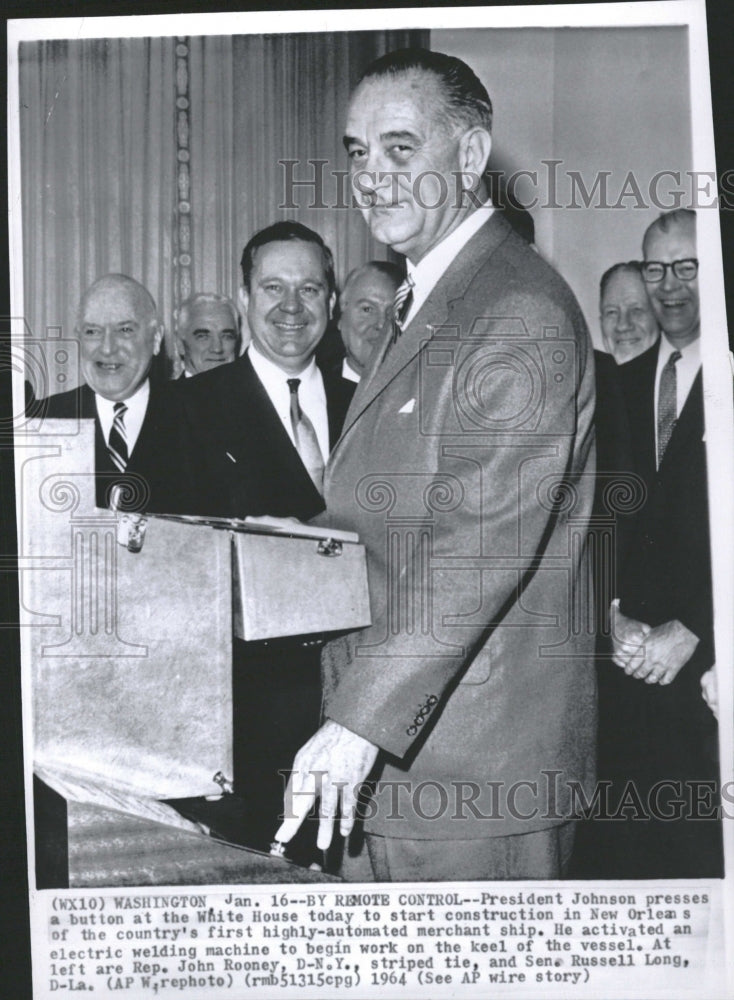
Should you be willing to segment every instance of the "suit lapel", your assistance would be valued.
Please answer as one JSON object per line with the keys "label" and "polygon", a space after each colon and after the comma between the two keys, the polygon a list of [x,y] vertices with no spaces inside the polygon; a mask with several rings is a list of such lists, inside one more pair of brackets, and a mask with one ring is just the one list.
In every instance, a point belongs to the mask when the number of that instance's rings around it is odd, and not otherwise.
{"label": "suit lapel", "polygon": [[395,344],[386,341],[375,354],[365,378],[359,384],[345,422],[342,438],[360,416],[433,337],[436,330],[447,324],[451,305],[462,298],[475,275],[510,232],[509,223],[496,211],[460,251]]}
{"label": "suit lapel", "polygon": [[620,368],[631,436],[632,449],[635,456],[636,470],[648,484],[654,479],[656,472],[654,389],[658,352],[658,342],[638,357]]}
{"label": "suit lapel", "polygon": [[277,466],[283,473],[282,488],[288,488],[310,497],[320,497],[302,461],[247,354],[241,359],[240,382],[237,391],[231,394],[232,412],[230,424],[235,430],[233,453],[237,458],[237,453],[252,454],[253,446],[262,454],[275,458]]}

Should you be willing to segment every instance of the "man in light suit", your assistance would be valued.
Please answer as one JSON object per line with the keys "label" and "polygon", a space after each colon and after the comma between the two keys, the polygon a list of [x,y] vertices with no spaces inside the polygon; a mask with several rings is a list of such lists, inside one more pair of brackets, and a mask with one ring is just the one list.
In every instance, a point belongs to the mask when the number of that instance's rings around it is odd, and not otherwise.
{"label": "man in light suit", "polygon": [[[178,384],[193,498],[192,513],[237,518],[266,515],[307,519],[324,510],[323,469],[331,447],[338,438],[349,400],[338,376],[321,371],[313,359],[336,299],[332,254],[318,234],[297,222],[279,222],[255,234],[243,250],[240,302],[252,339],[244,356]],[[234,709],[234,782],[236,792],[247,801],[248,815],[244,836],[251,846],[267,850],[281,813],[284,783],[279,772],[289,768],[297,748],[318,723],[321,700],[318,647],[310,637],[254,643],[235,642],[233,685]]]}
{"label": "man in light suit", "polygon": [[[617,775],[620,782],[634,781],[643,803],[659,781],[669,783],[656,798],[658,818],[617,825],[609,839],[618,845],[608,873],[620,877],[712,877],[722,874],[720,823],[712,819],[718,781],[715,720],[700,698],[700,677],[714,661],[712,596],[700,336],[700,318],[695,211],[680,209],[661,215],[644,233],[642,273],[662,334],[658,343],[619,368],[631,435],[633,468],[646,484],[646,501],[634,518],[633,530],[619,574],[619,599],[612,607],[614,661],[620,669],[617,705],[619,721]],[[686,803],[682,817],[675,820],[676,797]],[[670,782],[684,783],[677,792]]]}
{"label": "man in light suit", "polygon": [[279,838],[287,841],[316,794],[321,800],[320,847],[326,847],[339,808],[341,834],[351,833],[355,810],[355,789],[369,774],[377,783],[365,806],[365,841],[359,878],[410,880],[558,877],[566,869],[573,837],[570,785],[589,790],[594,779],[595,681],[592,661],[595,630],[572,618],[574,606],[587,611],[583,589],[587,523],[593,499],[593,366],[588,331],[570,289],[489,204],[483,177],[490,149],[491,105],[485,89],[467,65],[455,58],[414,48],[388,54],[369,67],[351,98],[345,140],[364,216],[374,237],[406,255],[413,302],[399,291],[401,333],[383,343],[358,387],[325,476],[329,521],[358,531],[367,551],[373,626],[327,644],[322,657],[326,721],[298,754]]}
{"label": "man in light suit", "polygon": [[76,334],[80,342],[81,368],[85,383],[79,387],[32,403],[34,415],[50,418],[95,419],[95,439],[96,504],[100,507],[108,507],[114,486],[122,486],[120,507],[165,513],[177,509],[180,465],[177,450],[178,430],[171,388],[149,378],[153,357],[159,352],[163,331],[152,296],[139,282],[123,274],[110,274],[96,280],[84,294],[79,307]]}

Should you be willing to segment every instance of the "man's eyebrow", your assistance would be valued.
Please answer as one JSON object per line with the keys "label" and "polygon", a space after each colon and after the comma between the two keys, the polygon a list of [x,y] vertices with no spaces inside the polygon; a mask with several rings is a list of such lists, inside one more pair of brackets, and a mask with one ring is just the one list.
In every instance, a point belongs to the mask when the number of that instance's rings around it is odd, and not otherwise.
{"label": "man's eyebrow", "polygon": [[420,137],[415,133],[409,130],[392,130],[380,134],[380,138],[383,142],[387,141],[408,140],[414,143],[420,142]]}
{"label": "man's eyebrow", "polygon": [[342,141],[344,146],[347,151],[351,145],[356,144],[363,145],[362,141],[355,137],[347,135],[343,135]]}

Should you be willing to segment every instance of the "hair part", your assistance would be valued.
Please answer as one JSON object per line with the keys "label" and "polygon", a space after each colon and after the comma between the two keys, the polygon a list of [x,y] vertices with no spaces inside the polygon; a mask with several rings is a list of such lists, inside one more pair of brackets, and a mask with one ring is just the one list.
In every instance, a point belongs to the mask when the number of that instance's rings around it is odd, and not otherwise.
{"label": "hair part", "polygon": [[491,101],[486,89],[471,68],[458,58],[419,47],[413,47],[388,52],[371,63],[360,78],[359,84],[370,80],[422,74],[428,74],[435,78],[444,99],[444,107],[436,110],[450,131],[465,130],[474,127],[480,127],[491,133],[493,113]]}
{"label": "hair part", "polygon": [[274,223],[256,233],[248,242],[243,251],[240,263],[244,287],[249,294],[251,278],[257,251],[270,243],[297,240],[315,245],[320,250],[324,272],[326,277],[329,297],[335,292],[336,285],[333,256],[331,251],[319,234],[299,222],[287,220]]}
{"label": "hair part", "polygon": [[697,215],[695,210],[686,208],[678,208],[671,211],[662,213],[659,217],[650,224],[644,234],[642,244],[644,253],[645,246],[651,234],[656,231],[664,233],[667,233],[676,228],[692,228],[695,234],[696,229]]}
{"label": "hair part", "polygon": [[614,276],[620,273],[627,273],[636,275],[642,282],[642,264],[638,259],[625,262],[619,262],[614,264],[604,272],[600,280],[600,287],[599,294],[601,300],[609,283]]}
{"label": "hair part", "polygon": [[347,276],[340,293],[340,302],[344,298],[351,284],[359,277],[363,274],[369,271],[373,271],[384,276],[394,283],[396,290],[405,278],[402,269],[396,264],[391,262],[378,260],[373,260],[367,262],[352,269]]}
{"label": "hair part", "polygon": [[228,297],[219,293],[201,292],[190,295],[179,307],[175,313],[175,329],[177,336],[181,337],[182,331],[189,325],[191,312],[199,305],[224,305],[230,309],[234,323],[233,324],[239,338],[240,335],[239,316],[235,303]]}

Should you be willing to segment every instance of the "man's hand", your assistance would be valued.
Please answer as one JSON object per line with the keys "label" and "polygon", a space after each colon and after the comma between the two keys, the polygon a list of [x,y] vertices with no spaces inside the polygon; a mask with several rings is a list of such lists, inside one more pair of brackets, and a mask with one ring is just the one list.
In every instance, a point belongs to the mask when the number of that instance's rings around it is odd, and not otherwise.
{"label": "man's hand", "polygon": [[285,819],[276,834],[276,840],[284,844],[291,840],[308,814],[316,799],[320,797],[320,817],[317,845],[320,850],[327,850],[332,840],[333,824],[341,798],[340,834],[345,837],[349,836],[354,824],[359,788],[373,767],[378,751],[378,747],[332,720],[327,720],[311,739],[297,752],[285,796]]}
{"label": "man's hand", "polygon": [[631,673],[634,678],[644,679],[646,683],[670,684],[675,678],[680,670],[691,658],[699,642],[699,638],[678,620],[672,620],[650,630],[644,641],[644,661]]}
{"label": "man's hand", "polygon": [[620,610],[616,601],[611,605],[610,618],[613,649],[612,661],[630,675],[643,662],[644,654],[643,643],[650,630],[650,626],[645,623],[626,616]]}
{"label": "man's hand", "polygon": [[718,718],[718,691],[717,678],[715,666],[712,666],[709,670],[704,673],[701,678],[701,686],[703,698],[717,720]]}

